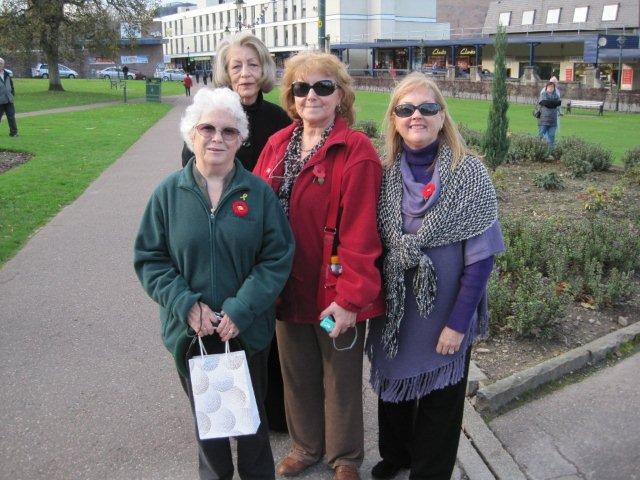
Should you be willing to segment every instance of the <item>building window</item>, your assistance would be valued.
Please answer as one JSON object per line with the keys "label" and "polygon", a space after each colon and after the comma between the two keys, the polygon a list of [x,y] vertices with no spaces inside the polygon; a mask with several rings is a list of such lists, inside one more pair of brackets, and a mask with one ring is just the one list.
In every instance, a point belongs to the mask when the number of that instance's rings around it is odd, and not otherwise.
{"label": "building window", "polygon": [[284,21],[288,20],[288,8],[285,4],[283,12],[283,19]]}
{"label": "building window", "polygon": [[266,28],[262,27],[264,28],[261,28],[261,40],[264,44],[266,41],[265,36]]}
{"label": "building window", "polygon": [[301,0],[301,18],[306,18],[306,0]]}
{"label": "building window", "polygon": [[559,22],[561,8],[556,8],[558,9],[549,9],[547,13],[547,17],[546,22],[548,24],[558,24]]}
{"label": "building window", "polygon": [[180,35],[183,35],[184,33],[184,25],[183,20],[180,20],[179,22],[180,28]]}
{"label": "building window", "polygon": [[531,10],[527,11],[524,11],[522,15],[522,25],[532,25],[534,24],[535,14],[535,10]]}
{"label": "building window", "polygon": [[296,24],[292,25],[293,33],[293,45],[298,45],[297,35],[297,31],[298,29]]}
{"label": "building window", "polygon": [[573,22],[576,23],[583,23],[587,21],[589,7],[585,7],[576,7],[574,11]]}
{"label": "building window", "polygon": [[605,5],[603,9],[602,20],[603,21],[616,21],[617,19],[618,7],[620,6],[617,4],[614,4],[610,5]]}
{"label": "building window", "polygon": [[194,34],[197,30],[196,29],[196,17],[194,17],[192,18],[193,22],[193,32]]}
{"label": "building window", "polygon": [[499,18],[498,25],[506,27],[510,25],[511,12],[501,12]]}
{"label": "building window", "polygon": [[183,36],[180,40],[181,46],[180,51],[181,49],[181,53],[184,53],[185,52],[184,43],[184,38]]}
{"label": "building window", "polygon": [[284,45],[287,46],[288,46],[289,34],[289,29],[287,25],[285,25],[284,28]]}
{"label": "building window", "polygon": [[278,28],[276,27],[274,27],[274,47],[277,47],[278,45]]}
{"label": "building window", "polygon": [[202,31],[203,29],[203,21],[202,16],[197,17],[199,18],[199,31]]}
{"label": "building window", "polygon": [[305,23],[303,23],[300,25],[301,29],[301,43],[306,46],[306,30],[307,24]]}
{"label": "building window", "polygon": [[210,40],[210,35],[208,35],[206,36],[207,42],[206,42],[207,44],[207,51],[211,51]]}
{"label": "building window", "polygon": [[222,29],[224,28],[223,16],[223,12],[219,12],[219,28]]}
{"label": "building window", "polygon": [[297,5],[293,4],[292,9],[292,19],[297,19]]}

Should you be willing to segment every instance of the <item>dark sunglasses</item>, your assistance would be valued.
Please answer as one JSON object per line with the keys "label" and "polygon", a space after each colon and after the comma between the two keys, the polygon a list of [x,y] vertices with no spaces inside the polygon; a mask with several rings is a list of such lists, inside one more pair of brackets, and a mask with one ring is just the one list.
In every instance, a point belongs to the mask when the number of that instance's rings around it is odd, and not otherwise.
{"label": "dark sunglasses", "polygon": [[317,96],[328,96],[332,94],[339,87],[334,81],[330,80],[322,80],[317,82],[312,85],[306,82],[293,82],[292,87],[292,92],[295,97],[306,97],[312,88]]}
{"label": "dark sunglasses", "polygon": [[215,136],[216,132],[219,131],[223,140],[227,142],[232,142],[238,137],[240,133],[237,129],[230,127],[225,127],[221,129],[218,129],[213,125],[207,123],[203,123],[195,126],[199,134],[205,138],[205,139],[209,139]]}
{"label": "dark sunglasses", "polygon": [[397,117],[406,118],[412,116],[415,110],[419,110],[420,114],[424,116],[433,116],[443,109],[442,108],[441,105],[437,103],[426,102],[419,105],[408,104],[402,104],[398,105],[394,108],[394,112]]}

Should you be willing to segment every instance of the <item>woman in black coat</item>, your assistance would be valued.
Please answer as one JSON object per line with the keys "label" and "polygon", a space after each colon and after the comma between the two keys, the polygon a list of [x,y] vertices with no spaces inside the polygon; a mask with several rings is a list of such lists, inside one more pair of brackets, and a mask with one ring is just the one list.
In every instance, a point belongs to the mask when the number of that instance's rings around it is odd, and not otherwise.
{"label": "woman in black coat", "polygon": [[[275,83],[276,67],[266,46],[255,36],[245,33],[233,37],[218,48],[214,70],[214,86],[219,87],[229,87],[240,95],[242,106],[249,120],[249,135],[235,155],[247,170],[252,171],[262,150],[270,136],[290,124],[291,120],[282,108],[263,99],[263,92],[267,93],[272,90]],[[277,343],[274,335],[268,361],[268,382],[265,406],[270,429],[276,431],[287,432],[284,408],[284,395]],[[185,143],[182,153],[182,165],[185,165],[194,154]]]}
{"label": "woman in black coat", "polygon": [[[263,148],[270,136],[274,133],[290,124],[291,120],[281,107],[263,99],[263,93],[267,93],[272,90],[275,80],[276,67],[266,46],[255,36],[248,34],[240,34],[218,48],[214,70],[214,83],[216,87],[229,87],[240,95],[243,107],[248,117],[250,130],[249,137],[243,144],[237,154],[244,167],[248,170],[252,171]],[[182,153],[182,165],[186,164],[193,154],[185,144]]]}

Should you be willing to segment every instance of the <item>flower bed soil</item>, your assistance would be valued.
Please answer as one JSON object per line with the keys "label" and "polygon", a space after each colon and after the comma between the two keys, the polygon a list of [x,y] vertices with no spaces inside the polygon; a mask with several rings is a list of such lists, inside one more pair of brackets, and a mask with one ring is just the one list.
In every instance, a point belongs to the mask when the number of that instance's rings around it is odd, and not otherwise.
{"label": "flower bed soil", "polygon": [[0,151],[0,174],[12,168],[27,162],[31,159],[32,155],[25,153],[6,151]]}

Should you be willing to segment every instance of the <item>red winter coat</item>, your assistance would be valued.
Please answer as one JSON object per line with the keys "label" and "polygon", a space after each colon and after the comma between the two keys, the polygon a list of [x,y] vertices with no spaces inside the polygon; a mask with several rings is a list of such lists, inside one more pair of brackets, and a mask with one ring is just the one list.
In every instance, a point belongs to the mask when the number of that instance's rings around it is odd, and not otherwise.
{"label": "red winter coat", "polygon": [[[333,129],[322,148],[308,161],[296,180],[291,193],[289,219],[295,237],[296,247],[291,275],[282,294],[278,312],[278,319],[295,323],[317,323],[320,313],[333,300],[342,307],[350,311],[358,312],[358,322],[381,314],[384,310],[380,273],[377,263],[382,251],[376,220],[377,203],[382,179],[382,170],[378,155],[370,141],[363,133],[352,130],[342,118],[337,118]],[[342,178],[340,212],[338,227],[339,242],[337,250],[342,268],[342,275],[332,278],[336,286],[328,289],[324,304],[319,304],[325,287],[326,265],[322,265],[323,247],[323,232],[326,222],[334,160],[339,155],[347,156]],[[280,178],[270,178],[270,174],[282,177],[284,169],[283,159],[296,123],[271,135],[259,158],[253,173],[263,178],[277,192],[282,182]],[[319,182],[313,170],[316,165],[324,166],[324,182]]]}
{"label": "red winter coat", "polygon": [[183,80],[183,83],[186,88],[188,88],[192,87],[193,82],[190,76],[185,76]]}

